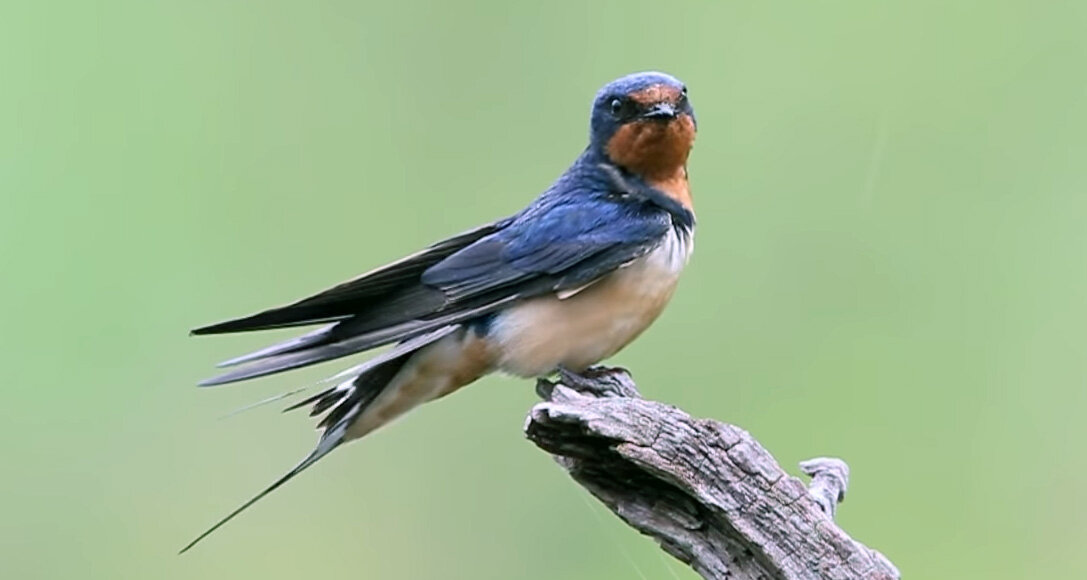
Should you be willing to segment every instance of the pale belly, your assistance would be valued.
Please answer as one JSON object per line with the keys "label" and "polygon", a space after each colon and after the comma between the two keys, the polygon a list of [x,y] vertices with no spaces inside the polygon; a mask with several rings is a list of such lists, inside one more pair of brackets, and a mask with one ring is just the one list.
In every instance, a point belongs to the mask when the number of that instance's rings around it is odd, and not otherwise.
{"label": "pale belly", "polygon": [[672,296],[692,248],[692,241],[686,236],[673,231],[650,253],[572,295],[539,297],[524,302],[498,315],[490,327],[487,338],[498,370],[519,376],[532,377],[549,374],[561,366],[574,371],[580,371],[615,354],[641,334],[660,315]]}

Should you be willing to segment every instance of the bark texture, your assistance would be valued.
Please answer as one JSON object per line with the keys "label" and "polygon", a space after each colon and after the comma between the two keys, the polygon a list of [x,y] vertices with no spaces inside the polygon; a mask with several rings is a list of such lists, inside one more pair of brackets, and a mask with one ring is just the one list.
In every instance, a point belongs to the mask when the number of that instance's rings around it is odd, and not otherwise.
{"label": "bark texture", "polygon": [[562,374],[558,382],[540,381],[536,389],[544,400],[532,409],[525,425],[526,437],[554,456],[573,478],[633,528],[656,539],[664,550],[708,579],[849,579],[892,580],[900,578],[898,570],[881,554],[853,540],[833,522],[833,515],[848,485],[848,466],[839,459],[819,458],[803,462],[800,469],[813,478],[809,487],[784,472],[771,455],[743,429],[716,421],[696,418],[674,407],[641,398],[630,375],[623,369],[594,368],[582,375]]}

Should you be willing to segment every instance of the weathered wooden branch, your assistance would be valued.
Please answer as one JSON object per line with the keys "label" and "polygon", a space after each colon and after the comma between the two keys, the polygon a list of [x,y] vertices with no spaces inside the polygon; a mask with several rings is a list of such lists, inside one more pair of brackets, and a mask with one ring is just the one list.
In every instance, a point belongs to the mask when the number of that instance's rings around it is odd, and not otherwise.
{"label": "weathered wooden branch", "polygon": [[832,521],[836,505],[843,499],[848,481],[848,467],[839,459],[820,458],[801,463],[802,470],[813,478],[810,487],[786,473],[757,441],[741,428],[711,420],[697,419],[674,407],[641,398],[629,374],[621,369],[594,368],[582,375],[563,374],[558,382],[540,380],[536,389],[544,401],[532,408],[524,429],[529,439],[554,456],[573,478],[633,528],[656,539],[663,549],[708,579],[852,579],[891,580],[899,578],[898,570],[882,555],[853,540]]}

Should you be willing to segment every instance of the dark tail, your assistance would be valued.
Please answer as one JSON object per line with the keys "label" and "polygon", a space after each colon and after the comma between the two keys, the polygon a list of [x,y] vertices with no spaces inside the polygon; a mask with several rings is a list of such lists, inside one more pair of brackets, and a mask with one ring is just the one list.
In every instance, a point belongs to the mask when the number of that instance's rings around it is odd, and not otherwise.
{"label": "dark tail", "polygon": [[314,464],[344,442],[347,430],[362,413],[389,385],[397,374],[418,350],[456,331],[458,326],[449,326],[401,343],[391,350],[344,373],[346,380],[283,410],[288,411],[312,404],[311,417],[327,412],[318,425],[323,432],[315,449],[305,458],[281,478],[223,518],[179,551],[184,553],[245,510]]}

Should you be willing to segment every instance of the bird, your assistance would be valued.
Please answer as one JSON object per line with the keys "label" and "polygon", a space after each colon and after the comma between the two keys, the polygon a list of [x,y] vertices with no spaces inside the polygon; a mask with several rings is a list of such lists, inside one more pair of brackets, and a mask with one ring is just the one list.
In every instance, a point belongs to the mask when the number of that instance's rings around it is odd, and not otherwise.
{"label": "bird", "polygon": [[328,387],[284,410],[310,406],[320,434],[314,450],[278,480],[199,535],[180,551],[184,553],[229,521],[345,443],[361,438],[423,403],[444,397],[488,374],[497,372],[525,378],[549,377],[558,372],[581,373],[620,351],[650,326],[664,310],[693,251],[695,217],[687,167],[698,126],[685,83],[665,72],[638,72],[610,81],[596,93],[591,107],[589,143],[563,174],[521,211],[435,243],[415,253],[296,302],[190,331],[194,335],[212,335],[320,325],[316,330],[219,364],[232,370],[201,382],[201,386],[223,385],[312,365],[390,345],[389,349],[333,377]]}

